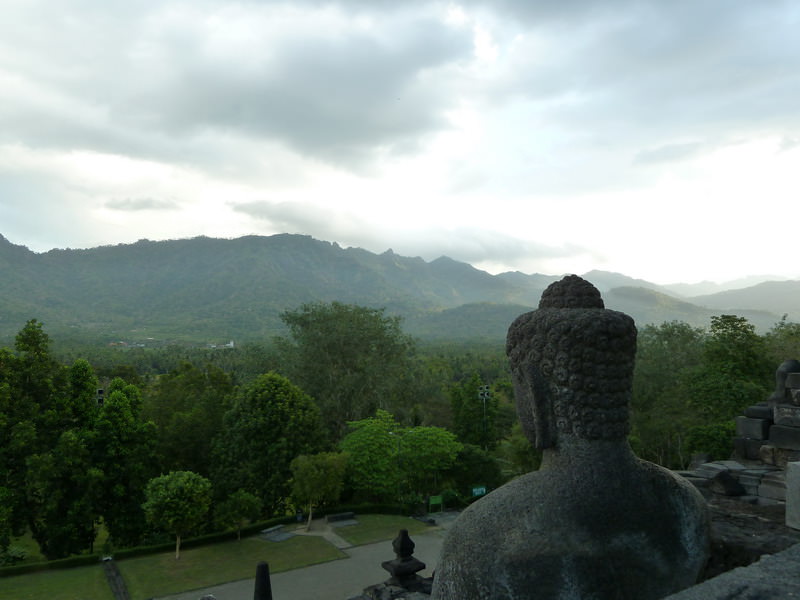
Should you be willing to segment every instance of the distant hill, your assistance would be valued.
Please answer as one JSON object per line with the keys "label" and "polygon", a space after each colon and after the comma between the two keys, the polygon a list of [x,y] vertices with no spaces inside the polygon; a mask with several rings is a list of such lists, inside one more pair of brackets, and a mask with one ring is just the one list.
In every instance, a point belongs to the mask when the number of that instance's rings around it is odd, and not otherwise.
{"label": "distant hill", "polygon": [[[380,308],[404,318],[404,329],[418,337],[431,340],[481,340],[502,343],[507,327],[516,316],[536,306],[542,291],[560,276],[513,272],[493,275],[444,256],[430,262],[397,255],[390,250],[379,255],[299,235],[282,234],[267,237],[249,236],[231,240],[202,237],[158,242],[147,241],[81,250],[53,250],[39,255],[0,236],[0,343],[6,346],[29,318],[39,318],[53,337],[101,343],[120,341],[152,344],[178,340],[195,343],[263,340],[285,331],[279,314],[309,302],[339,301]],[[584,275],[602,291],[608,307],[628,312],[640,324],[677,319],[704,327],[719,308],[737,308],[760,328],[770,327],[785,312],[800,315],[794,308],[799,282],[785,282],[748,295],[703,298],[703,303],[678,299],[656,284],[615,273],[593,271]]]}
{"label": "distant hill", "polygon": [[685,298],[689,298],[693,299],[698,296],[702,296],[714,294],[731,290],[736,290],[751,287],[767,281],[785,281],[786,278],[775,275],[753,275],[721,283],[706,281],[691,284],[681,283],[669,284],[662,286],[663,290]]}
{"label": "distant hill", "polygon": [[771,281],[758,284],[748,288],[726,291],[713,294],[693,297],[691,301],[696,304],[715,310],[737,311],[745,307],[758,307],[781,316],[787,313],[789,320],[796,321],[800,320],[800,281]]}

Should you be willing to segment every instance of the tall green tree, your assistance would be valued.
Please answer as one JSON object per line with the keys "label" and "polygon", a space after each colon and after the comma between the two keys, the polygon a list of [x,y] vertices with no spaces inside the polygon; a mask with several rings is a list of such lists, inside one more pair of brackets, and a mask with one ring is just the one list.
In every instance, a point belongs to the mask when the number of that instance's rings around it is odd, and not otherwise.
{"label": "tall green tree", "polygon": [[249,522],[255,521],[261,514],[263,506],[261,500],[253,494],[244,490],[237,490],[231,494],[223,501],[216,506],[215,515],[215,519],[218,525],[229,528],[235,528],[237,532],[237,539],[241,541],[241,529]]}
{"label": "tall green tree", "polygon": [[102,475],[103,485],[97,498],[98,508],[114,544],[122,547],[134,545],[140,542],[146,529],[146,521],[142,507],[145,485],[157,472],[155,448],[156,437],[154,425],[141,419],[141,401],[139,389],[117,377],[110,384],[108,392],[96,420],[92,438],[93,463]]}
{"label": "tall green tree", "polygon": [[689,375],[702,365],[705,339],[705,332],[684,322],[672,321],[656,325],[648,324],[641,328],[638,335],[631,407],[631,444],[636,453],[642,458],[670,468],[683,468],[690,457],[687,442],[688,430],[700,423],[696,414],[689,405],[689,390],[687,382]]}
{"label": "tall green tree", "polygon": [[399,317],[386,316],[384,310],[334,302],[329,304],[324,303],[306,304],[295,310],[284,312],[282,318],[289,330],[289,337],[277,340],[284,368],[290,379],[312,396],[320,408],[324,422],[333,441],[341,439],[345,432],[347,422],[373,415],[376,408],[389,409],[413,404],[413,340],[401,330]]}
{"label": "tall green tree", "polygon": [[351,430],[340,443],[340,449],[348,454],[347,483],[357,497],[374,501],[393,501],[417,498],[436,491],[443,473],[452,466],[462,445],[451,432],[438,427],[402,427],[389,412],[378,409],[375,416],[350,423]]}
{"label": "tall green tree", "polygon": [[787,360],[800,358],[800,323],[792,322],[787,320],[787,315],[784,315],[781,320],[774,325],[766,334],[764,338],[767,354],[770,364],[774,365],[774,369]]}
{"label": "tall green tree", "polygon": [[689,375],[687,381],[690,405],[704,420],[703,426],[732,420],[748,406],[766,399],[770,391],[777,365],[771,365],[767,356],[764,340],[755,331],[755,327],[744,318],[734,315],[712,316],[709,334],[704,343],[701,363]]}
{"label": "tall green tree", "polygon": [[207,363],[202,369],[188,362],[182,362],[177,368],[159,377],[143,398],[145,418],[154,422],[157,429],[157,450],[163,470],[189,470],[206,476],[210,475],[212,439],[221,430],[223,414],[230,408],[230,397],[233,392],[233,386],[230,378],[222,369]]}
{"label": "tall green tree", "polygon": [[180,559],[180,547],[182,538],[198,530],[205,522],[211,503],[211,484],[209,480],[195,473],[184,471],[176,471],[150,480],[145,491],[146,502],[142,505],[147,518],[152,525],[176,537],[176,559]]}
{"label": "tall green tree", "polygon": [[286,506],[290,491],[290,463],[298,455],[316,453],[324,448],[324,436],[318,409],[309,396],[287,379],[275,373],[269,373],[259,377],[238,392],[229,411],[225,414],[222,427],[213,444],[212,477],[218,494],[227,495],[241,488],[258,496],[269,514],[280,512]]}
{"label": "tall green tree", "polygon": [[313,455],[300,455],[293,460],[290,466],[292,473],[292,497],[295,503],[307,506],[308,517],[306,529],[310,527],[312,521],[314,508],[326,502],[336,502],[339,498],[343,489],[345,472],[348,456],[342,453],[327,452]]}
{"label": "tall green tree", "polygon": [[102,484],[102,474],[91,465],[90,454],[84,430],[73,430],[64,431],[52,451],[31,455],[27,460],[26,489],[30,514],[29,521],[32,534],[44,555],[49,559],[61,558],[89,549],[95,537],[95,523],[98,517],[96,506],[96,496]]}
{"label": "tall green tree", "polygon": [[487,449],[493,448],[497,441],[496,423],[499,407],[497,398],[488,385],[482,382],[480,377],[476,372],[468,379],[450,386],[449,392],[453,417],[453,429],[461,442],[478,446]]}

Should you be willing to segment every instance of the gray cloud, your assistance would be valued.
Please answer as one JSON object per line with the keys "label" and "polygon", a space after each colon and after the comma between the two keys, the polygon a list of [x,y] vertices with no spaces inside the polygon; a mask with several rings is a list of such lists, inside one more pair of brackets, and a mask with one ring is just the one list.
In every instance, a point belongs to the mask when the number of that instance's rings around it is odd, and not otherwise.
{"label": "gray cloud", "polygon": [[498,231],[489,231],[475,227],[429,227],[412,230],[395,229],[385,225],[377,227],[353,214],[343,214],[334,209],[306,206],[296,203],[251,202],[233,205],[234,210],[250,216],[266,225],[266,230],[296,233],[314,232],[314,236],[326,240],[336,240],[343,245],[361,247],[379,253],[391,248],[400,254],[421,257],[429,261],[443,255],[471,263],[490,263],[514,265],[521,269],[527,269],[538,261],[570,258],[593,253],[586,248],[569,242],[558,246],[552,246],[514,237]]}
{"label": "gray cloud", "polygon": [[[342,164],[364,162],[375,150],[411,152],[427,134],[449,127],[443,113],[453,105],[451,67],[472,53],[471,32],[448,27],[430,15],[391,11],[368,27],[361,27],[348,15],[299,13],[288,4],[206,3],[196,5],[178,2],[162,10],[156,2],[146,11],[118,15],[112,7],[95,6],[88,14],[72,17],[68,28],[51,19],[42,19],[38,26],[57,51],[44,55],[19,32],[9,30],[4,47],[0,46],[0,66],[26,73],[16,85],[19,96],[0,116],[6,139],[25,138],[49,146],[76,146],[141,153],[164,151],[164,136],[186,140],[210,131],[230,132],[240,136],[278,140],[307,155]],[[48,99],[31,103],[23,93]],[[15,20],[9,15],[7,30]]]}
{"label": "gray cloud", "polygon": [[158,199],[147,197],[137,197],[133,198],[129,198],[113,199],[106,202],[105,206],[113,210],[126,211],[154,211],[175,210],[180,208],[179,204],[173,200]]}
{"label": "gray cloud", "polygon": [[697,143],[687,143],[683,144],[669,144],[654,149],[644,150],[638,153],[634,158],[634,164],[645,165],[649,165],[659,163],[679,161],[690,158],[698,154],[703,149],[703,144]]}

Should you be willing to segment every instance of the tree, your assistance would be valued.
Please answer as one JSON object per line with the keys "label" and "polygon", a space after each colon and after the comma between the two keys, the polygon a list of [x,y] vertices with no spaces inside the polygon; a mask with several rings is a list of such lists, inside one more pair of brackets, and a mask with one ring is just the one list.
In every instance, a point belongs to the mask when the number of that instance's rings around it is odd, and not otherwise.
{"label": "tree", "polygon": [[756,334],[754,326],[744,318],[733,315],[712,316],[709,334],[704,343],[701,363],[689,372],[686,379],[689,407],[694,411],[697,421],[689,431],[693,452],[708,452],[719,455],[720,447],[727,447],[732,450],[734,428],[731,423],[746,407],[766,399],[769,394],[775,369],[767,357],[764,339]]}
{"label": "tree", "polygon": [[62,558],[90,548],[95,537],[95,522],[98,517],[95,500],[102,481],[102,474],[91,466],[90,455],[84,431],[68,430],[61,435],[56,445],[51,451],[32,455],[27,462],[26,488],[31,532],[42,552],[49,559]]}
{"label": "tree", "polygon": [[478,446],[488,450],[496,445],[497,438],[496,431],[496,420],[498,412],[498,401],[488,385],[484,385],[479,376],[476,372],[469,379],[450,386],[449,391],[453,416],[453,423],[454,431],[461,442]]}
{"label": "tree", "polygon": [[241,529],[249,522],[256,520],[259,516],[262,510],[262,503],[260,499],[254,495],[244,490],[238,490],[229,495],[227,499],[219,504],[216,509],[216,520],[219,525],[228,528],[235,528],[237,532],[237,540],[241,540]]}
{"label": "tree", "polygon": [[346,422],[372,415],[377,408],[387,409],[397,405],[409,405],[414,391],[410,389],[414,346],[413,340],[402,332],[399,317],[385,317],[384,310],[334,302],[302,305],[298,310],[284,312],[281,317],[289,329],[290,338],[277,338],[278,345],[288,377],[314,398],[320,408],[324,422],[333,441],[340,441],[346,430]]}
{"label": "tree", "polygon": [[400,437],[395,433],[401,428],[391,413],[378,409],[375,416],[349,423],[351,430],[340,443],[340,449],[348,455],[347,484],[357,495],[376,502],[396,499],[400,489],[401,474],[400,457]]}
{"label": "tree", "polygon": [[641,457],[669,468],[683,468],[689,456],[686,441],[687,431],[699,421],[689,405],[688,376],[702,363],[705,334],[703,330],[677,320],[656,325],[649,324],[642,327],[638,334],[631,406],[631,444],[635,452]]}
{"label": "tree", "polygon": [[518,420],[513,426],[511,433],[499,443],[494,453],[498,461],[503,478],[507,480],[515,478],[538,469],[542,459],[542,451],[534,448],[524,433]]}
{"label": "tree", "polygon": [[712,316],[709,334],[704,343],[701,363],[688,375],[689,403],[704,419],[704,425],[731,420],[749,405],[766,399],[772,383],[776,366],[769,363],[766,354],[764,340],[755,333],[755,327],[744,318],[733,315]]}
{"label": "tree", "polygon": [[480,484],[486,487],[488,491],[499,487],[504,481],[499,461],[485,450],[475,445],[465,444],[450,467],[444,475],[446,482],[461,494],[471,495],[471,488],[476,484]]}
{"label": "tree", "polygon": [[348,454],[347,482],[356,494],[374,501],[388,501],[403,498],[411,499],[434,492],[442,473],[451,466],[462,447],[453,434],[439,427],[402,427],[389,412],[378,409],[375,416],[350,423],[351,430],[340,443],[340,448]]}
{"label": "tree", "polygon": [[776,369],[781,364],[787,360],[800,358],[800,323],[787,321],[787,315],[783,315],[782,319],[771,328],[764,337],[767,354],[771,365]]}
{"label": "tree", "polygon": [[273,372],[259,377],[240,391],[234,399],[232,407],[225,415],[222,428],[213,443],[212,477],[218,494],[228,494],[240,488],[254,494],[261,499],[268,514],[279,512],[285,507],[290,491],[290,463],[298,455],[315,453],[323,448],[323,432],[318,409],[310,398],[286,378]]}
{"label": "tree", "polygon": [[145,493],[146,500],[143,506],[148,522],[176,537],[176,559],[180,559],[180,544],[183,537],[198,529],[203,523],[207,515],[211,501],[211,484],[209,480],[195,473],[187,471],[174,471],[153,479],[147,485]]}
{"label": "tree", "polygon": [[306,529],[310,527],[314,508],[326,502],[336,502],[341,494],[344,481],[344,476],[348,458],[346,454],[329,452],[312,455],[301,455],[295,458],[290,465],[292,473],[292,498],[298,504],[308,506],[308,519]]}
{"label": "tree", "polygon": [[145,485],[157,471],[155,448],[156,434],[154,425],[141,419],[141,401],[139,389],[117,377],[110,383],[108,393],[96,419],[92,440],[93,463],[102,473],[103,485],[98,495],[98,511],[102,515],[112,541],[119,546],[131,546],[139,543],[145,531],[146,521],[142,507]]}
{"label": "tree", "polygon": [[425,496],[439,492],[443,473],[452,467],[463,447],[454,434],[442,428],[429,426],[417,426],[401,430],[396,433],[399,437],[399,458],[404,476],[404,482],[412,495]]}
{"label": "tree", "polygon": [[218,367],[207,363],[202,369],[184,361],[175,369],[160,377],[144,397],[144,416],[155,423],[157,431],[159,461],[165,470],[190,470],[206,476],[210,474],[212,439],[221,430],[223,414],[230,408],[229,398],[234,389],[230,377]]}

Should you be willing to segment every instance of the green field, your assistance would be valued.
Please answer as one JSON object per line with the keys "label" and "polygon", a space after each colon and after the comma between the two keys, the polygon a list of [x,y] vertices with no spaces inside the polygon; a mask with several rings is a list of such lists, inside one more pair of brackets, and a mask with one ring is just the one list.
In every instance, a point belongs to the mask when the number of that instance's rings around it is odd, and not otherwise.
{"label": "green field", "polygon": [[162,596],[232,581],[254,577],[256,565],[263,560],[269,564],[271,573],[279,572],[346,557],[347,556],[320,537],[297,536],[281,542],[272,542],[256,537],[185,550],[181,552],[180,560],[176,560],[173,553],[158,554],[118,561],[118,566],[125,580],[133,600],[143,600],[156,596]]}
{"label": "green field", "polygon": [[5,600],[115,600],[107,582],[101,563],[93,566],[39,572],[23,575],[0,578],[0,599]]}
{"label": "green field", "polygon": [[[180,560],[175,560],[173,551],[121,560],[117,564],[125,580],[133,600],[142,600],[254,577],[257,563],[263,561],[269,562],[271,574],[341,558],[347,556],[320,536],[296,536],[281,542],[270,542],[257,537],[182,550]],[[90,566],[39,572],[0,579],[0,600],[114,600],[101,565]],[[357,515],[358,524],[333,529],[338,535],[354,545],[360,545],[393,539],[401,529],[407,529],[412,536],[433,528],[413,518],[393,515]],[[35,543],[30,549],[35,556]]]}
{"label": "green field", "polygon": [[414,518],[394,515],[377,515],[367,514],[365,515],[357,515],[358,524],[334,528],[335,533],[353,545],[362,545],[381,541],[394,539],[401,529],[406,529],[411,536],[434,529],[434,528]]}

